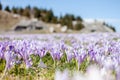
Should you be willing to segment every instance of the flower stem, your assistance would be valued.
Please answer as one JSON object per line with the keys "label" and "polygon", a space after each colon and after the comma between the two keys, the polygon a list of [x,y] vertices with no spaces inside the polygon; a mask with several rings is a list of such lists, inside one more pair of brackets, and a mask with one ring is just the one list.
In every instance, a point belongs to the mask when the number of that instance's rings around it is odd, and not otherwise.
{"label": "flower stem", "polygon": [[2,79],[6,76],[7,68],[6,66],[5,69],[1,78],[0,79],[0,80],[4,80]]}
{"label": "flower stem", "polygon": [[56,61],[54,59],[54,70],[56,67]]}

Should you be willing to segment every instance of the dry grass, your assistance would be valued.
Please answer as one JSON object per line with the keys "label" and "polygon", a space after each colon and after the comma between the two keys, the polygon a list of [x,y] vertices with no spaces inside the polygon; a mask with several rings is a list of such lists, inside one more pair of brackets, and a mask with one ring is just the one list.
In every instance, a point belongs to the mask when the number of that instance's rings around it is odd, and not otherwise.
{"label": "dry grass", "polygon": [[[0,80],[54,80],[54,71],[49,70],[45,69],[41,69],[39,73],[35,74],[36,75],[28,74],[23,76],[19,75],[9,74],[6,75],[1,79]],[[0,74],[0,79],[1,77],[1,76],[4,74]]]}
{"label": "dry grass", "polygon": [[0,11],[0,31],[6,31],[11,30],[13,26],[21,20],[21,17],[16,17],[11,13],[9,13],[5,11]]}

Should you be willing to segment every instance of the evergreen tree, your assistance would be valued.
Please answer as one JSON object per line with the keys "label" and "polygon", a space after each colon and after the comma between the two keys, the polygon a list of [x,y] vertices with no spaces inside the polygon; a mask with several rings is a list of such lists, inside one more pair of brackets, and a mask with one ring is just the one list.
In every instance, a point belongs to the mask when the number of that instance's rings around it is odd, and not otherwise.
{"label": "evergreen tree", "polygon": [[81,17],[79,16],[77,16],[76,19],[78,21],[83,21]]}
{"label": "evergreen tree", "polygon": [[41,17],[40,13],[40,9],[39,9],[36,7],[33,8],[34,17],[36,18],[40,18]]}
{"label": "evergreen tree", "polygon": [[18,7],[17,12],[19,15],[23,15],[24,13],[24,9],[23,8],[19,8]]}
{"label": "evergreen tree", "polygon": [[[31,16],[31,8],[32,7],[28,6],[24,9],[20,8],[20,14],[27,17],[30,18]],[[22,13],[23,14],[21,14],[21,13]]]}
{"label": "evergreen tree", "polygon": [[11,12],[9,6],[6,6],[5,9],[5,11]]}
{"label": "evergreen tree", "polygon": [[30,13],[28,9],[24,9],[23,12],[23,14],[22,15],[27,17],[30,18]]}
{"label": "evergreen tree", "polygon": [[105,22],[103,22],[103,26],[104,25],[108,27],[114,31],[115,33],[116,31],[115,27],[110,25]]}
{"label": "evergreen tree", "polygon": [[57,21],[58,18],[54,16],[51,21],[53,23],[58,23],[58,19]]}
{"label": "evergreen tree", "polygon": [[111,26],[109,26],[115,33],[116,31],[115,27]]}
{"label": "evergreen tree", "polygon": [[31,8],[32,7],[28,6],[24,9],[23,8],[23,12],[22,15],[27,17],[30,18],[31,16]]}
{"label": "evergreen tree", "polygon": [[2,10],[2,3],[0,1],[0,10]]}
{"label": "evergreen tree", "polygon": [[45,20],[45,22],[51,22],[51,21],[54,16],[53,12],[54,11],[50,10],[46,13]]}
{"label": "evergreen tree", "polygon": [[84,28],[84,25],[80,22],[79,22],[74,26],[74,30],[80,30]]}
{"label": "evergreen tree", "polygon": [[61,17],[59,23],[60,21],[61,25],[65,25],[68,26],[69,29],[73,29],[72,21],[74,20],[74,16],[69,14],[64,15],[66,16]]}
{"label": "evergreen tree", "polygon": [[17,8],[13,7],[12,10],[13,13],[17,14]]}
{"label": "evergreen tree", "polygon": [[31,10],[31,8],[29,4],[25,9]]}

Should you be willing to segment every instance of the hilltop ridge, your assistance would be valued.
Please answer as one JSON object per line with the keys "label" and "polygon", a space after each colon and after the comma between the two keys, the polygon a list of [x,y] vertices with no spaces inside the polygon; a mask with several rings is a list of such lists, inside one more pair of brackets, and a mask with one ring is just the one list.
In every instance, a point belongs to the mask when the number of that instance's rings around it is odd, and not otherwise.
{"label": "hilltop ridge", "polygon": [[[43,31],[42,29],[36,30],[32,28],[32,29],[28,31],[28,29],[23,29],[23,32],[28,32],[32,33],[32,32],[34,33],[35,32],[39,33],[40,32],[44,33],[49,32],[53,33],[54,32],[69,32],[67,33],[76,32],[84,33],[95,32],[114,32],[114,30],[109,27],[103,22],[98,21],[96,20],[92,22],[87,22],[83,20],[82,22],[76,21],[72,21],[73,26],[77,25],[79,28],[79,24],[78,26],[77,23],[80,23],[81,26],[82,23],[83,27],[79,30],[73,30],[67,27],[70,27],[67,25],[63,25],[59,23],[47,23],[41,20],[39,20],[36,18],[27,18],[26,16],[22,16],[18,14],[11,13],[6,11],[0,11],[0,31],[4,32],[8,32],[12,30],[12,31],[17,32],[13,30],[15,30],[15,29],[18,25],[19,24],[23,21],[26,21],[23,23],[24,25],[28,23],[25,22],[32,22],[29,24],[33,24],[35,21],[32,20],[36,20],[35,26],[37,24],[39,24],[39,25],[37,26],[42,26],[40,25],[39,22],[43,22],[41,23],[45,25],[43,26],[41,27],[45,27],[44,26],[48,28],[45,28]],[[29,28],[29,25],[26,27]]]}

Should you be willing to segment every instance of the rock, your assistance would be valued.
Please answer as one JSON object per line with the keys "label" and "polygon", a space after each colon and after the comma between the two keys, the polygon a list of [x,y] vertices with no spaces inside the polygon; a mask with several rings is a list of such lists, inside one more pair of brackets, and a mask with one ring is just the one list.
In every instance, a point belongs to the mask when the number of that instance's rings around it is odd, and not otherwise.
{"label": "rock", "polygon": [[53,33],[54,31],[54,27],[50,27],[49,30],[49,32]]}
{"label": "rock", "polygon": [[67,26],[63,26],[62,28],[61,26],[61,32],[66,32],[67,30]]}

